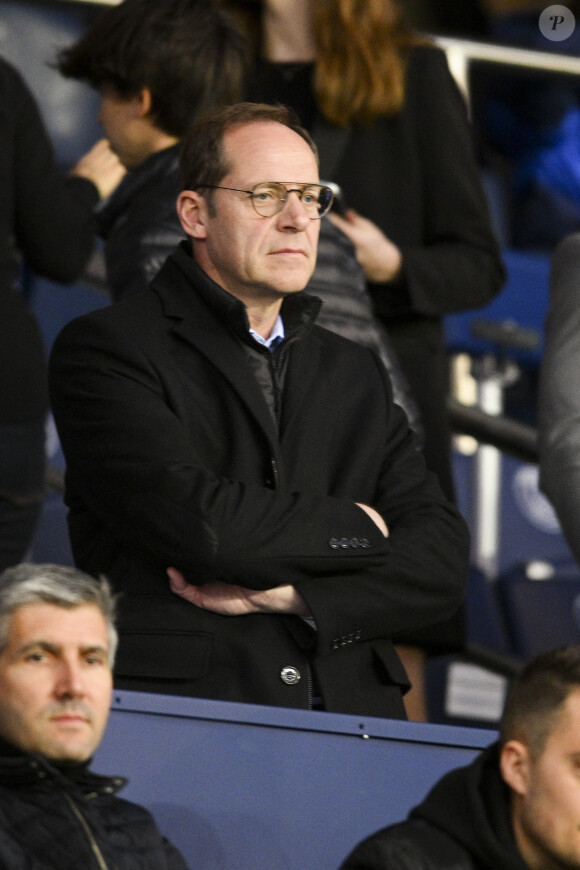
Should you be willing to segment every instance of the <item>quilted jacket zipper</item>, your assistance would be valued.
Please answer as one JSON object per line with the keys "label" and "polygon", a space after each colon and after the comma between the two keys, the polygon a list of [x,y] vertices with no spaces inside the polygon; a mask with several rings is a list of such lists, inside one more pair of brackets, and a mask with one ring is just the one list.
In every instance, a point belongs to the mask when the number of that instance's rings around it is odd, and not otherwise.
{"label": "quilted jacket zipper", "polygon": [[100,870],[108,870],[107,864],[92,832],[84,816],[71,797],[65,791],[64,796],[72,811],[75,816],[80,823],[84,831],[97,862]]}

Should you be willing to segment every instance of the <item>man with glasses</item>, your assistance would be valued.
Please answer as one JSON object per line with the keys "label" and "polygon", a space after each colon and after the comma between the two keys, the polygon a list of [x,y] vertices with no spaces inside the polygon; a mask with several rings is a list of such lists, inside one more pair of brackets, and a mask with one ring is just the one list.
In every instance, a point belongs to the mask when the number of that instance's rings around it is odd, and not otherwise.
{"label": "man with glasses", "polygon": [[63,329],[50,360],[53,407],[67,461],[67,494],[71,539],[77,563],[91,573],[105,572],[120,591],[121,648],[115,676],[118,687],[253,703],[402,718],[406,677],[389,639],[393,633],[437,621],[452,613],[462,599],[469,544],[465,524],[427,471],[404,413],[394,404],[386,371],[374,354],[315,325],[320,300],[302,292],[315,266],[320,219],[330,207],[333,195],[319,183],[315,146],[284,108],[243,103],[208,114],[185,137],[181,155],[183,187],[176,206],[187,240],[168,258],[149,290],[83,317]]}

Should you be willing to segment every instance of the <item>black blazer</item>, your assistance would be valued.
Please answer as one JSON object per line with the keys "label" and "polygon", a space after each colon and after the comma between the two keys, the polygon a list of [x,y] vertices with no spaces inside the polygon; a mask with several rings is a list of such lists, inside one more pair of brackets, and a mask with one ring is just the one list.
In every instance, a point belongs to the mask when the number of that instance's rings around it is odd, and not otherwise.
{"label": "black blazer", "polygon": [[[384,367],[373,353],[310,323],[280,346],[288,354],[281,421],[278,428],[251,368],[244,344],[200,292],[224,294],[197,268],[184,246],[169,258],[149,290],[81,318],[66,327],[55,344],[50,365],[53,409],[67,461],[67,497],[72,545],[79,565],[91,572],[104,572],[123,593],[117,685],[238,701],[309,707],[314,680],[328,710],[376,715],[403,715],[399,689],[406,679],[389,639],[393,632],[426,624],[450,614],[461,601],[467,565],[468,537],[463,519],[443,498],[435,478],[427,474],[404,415],[394,403]],[[314,631],[299,617],[272,615],[224,617],[198,609],[170,593],[164,569],[173,564],[194,583],[218,579],[258,589],[293,583],[309,604],[318,630]],[[372,504],[387,521],[391,534],[387,540],[354,501]],[[295,667],[301,678],[289,686],[280,676],[285,667]],[[234,316],[246,309],[230,296]]]}

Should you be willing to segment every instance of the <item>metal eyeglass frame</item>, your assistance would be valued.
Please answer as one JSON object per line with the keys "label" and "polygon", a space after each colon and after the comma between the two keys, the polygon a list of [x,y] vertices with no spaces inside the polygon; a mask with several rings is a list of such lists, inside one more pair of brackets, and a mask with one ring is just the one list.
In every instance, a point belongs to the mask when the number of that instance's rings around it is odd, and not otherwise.
{"label": "metal eyeglass frame", "polygon": [[[272,217],[282,211],[290,193],[295,192],[308,212],[308,204],[304,204],[304,197],[307,192],[315,189],[318,193],[318,198],[315,202],[316,206],[320,208],[316,215],[308,215],[310,220],[319,220],[329,212],[333,204],[334,194],[331,188],[325,185],[304,183],[304,188],[298,187],[287,188],[285,184],[298,184],[295,182],[259,182],[251,190],[204,184],[198,185],[199,188],[217,189],[238,192],[248,194],[255,212],[261,217]],[[261,212],[256,202],[257,190],[263,187],[274,188],[270,192],[272,196],[278,203],[278,207],[270,213]],[[327,201],[321,201],[324,195]]]}

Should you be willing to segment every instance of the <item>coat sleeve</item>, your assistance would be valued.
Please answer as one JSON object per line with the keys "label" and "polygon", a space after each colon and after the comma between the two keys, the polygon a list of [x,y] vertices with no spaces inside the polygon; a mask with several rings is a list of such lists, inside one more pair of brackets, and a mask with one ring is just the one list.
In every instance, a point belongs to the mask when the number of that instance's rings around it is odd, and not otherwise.
{"label": "coat sleeve", "polygon": [[580,559],[580,380],[577,375],[580,359],[580,234],[573,234],[560,243],[552,259],[550,299],[545,328],[545,347],[541,365],[538,407],[540,486],[554,506],[567,540],[578,562]]}
{"label": "coat sleeve", "polygon": [[[422,178],[423,204],[417,220],[422,222],[422,243],[411,246],[402,245],[403,271],[398,295],[407,298],[407,304],[414,313],[434,317],[484,306],[498,293],[504,281],[504,268],[492,226],[475,151],[472,130],[468,120],[465,103],[448,69],[445,55],[439,49],[423,48],[414,51],[409,64],[405,112],[413,135]],[[372,284],[371,288],[379,314],[383,303],[386,317],[391,313],[391,285]]]}
{"label": "coat sleeve", "polygon": [[320,649],[331,649],[334,638],[360,633],[361,639],[386,637],[431,625],[452,615],[462,602],[469,563],[469,536],[465,522],[455,507],[445,499],[435,475],[427,470],[403,412],[390,402],[390,386],[382,368],[378,363],[379,374],[383,380],[387,406],[391,406],[390,420],[385,429],[382,472],[378,481],[373,504],[386,521],[389,531],[385,556],[378,564],[370,564],[352,578],[336,571],[331,583],[319,582],[317,577],[311,575],[295,583],[309,605],[316,621]]}
{"label": "coat sleeve", "polygon": [[18,73],[7,66],[2,68],[2,79],[12,105],[14,132],[13,144],[14,152],[12,186],[14,205],[14,231],[17,245],[31,268],[46,277],[65,283],[72,281],[80,275],[92,252],[96,235],[93,210],[99,198],[96,186],[87,179],[64,176],[55,161],[52,146],[34,98]]}

